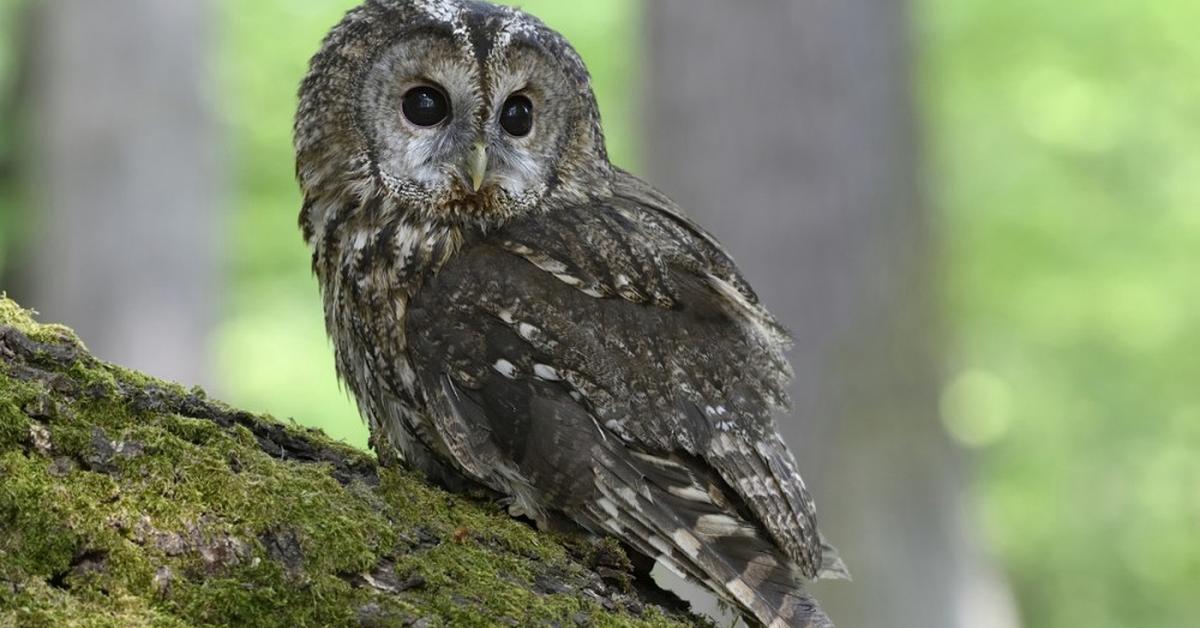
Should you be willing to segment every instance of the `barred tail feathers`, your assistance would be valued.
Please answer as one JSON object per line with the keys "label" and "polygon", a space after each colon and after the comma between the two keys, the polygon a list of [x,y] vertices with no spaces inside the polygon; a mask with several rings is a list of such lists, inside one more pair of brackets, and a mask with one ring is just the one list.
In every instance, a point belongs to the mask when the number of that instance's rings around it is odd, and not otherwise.
{"label": "barred tail feathers", "polygon": [[593,515],[612,532],[619,534],[638,550],[653,556],[672,570],[700,582],[762,624],[771,628],[832,628],[832,622],[803,589],[804,573],[767,536],[732,505],[720,484],[709,477],[703,467],[674,456],[662,457],[633,452],[615,452],[606,449],[596,456],[596,485],[603,498],[597,502]]}

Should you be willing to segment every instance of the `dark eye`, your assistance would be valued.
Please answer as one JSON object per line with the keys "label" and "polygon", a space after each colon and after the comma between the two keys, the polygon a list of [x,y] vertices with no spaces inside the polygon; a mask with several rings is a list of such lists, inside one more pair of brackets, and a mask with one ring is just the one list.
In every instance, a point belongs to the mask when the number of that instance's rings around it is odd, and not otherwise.
{"label": "dark eye", "polygon": [[417,126],[426,127],[437,125],[448,117],[450,110],[448,101],[444,93],[432,86],[419,86],[411,89],[404,95],[402,106],[403,113],[408,120]]}
{"label": "dark eye", "polygon": [[506,100],[502,108],[500,119],[500,124],[506,132],[516,137],[524,137],[530,133],[533,123],[533,104],[527,97],[520,95],[513,95]]}

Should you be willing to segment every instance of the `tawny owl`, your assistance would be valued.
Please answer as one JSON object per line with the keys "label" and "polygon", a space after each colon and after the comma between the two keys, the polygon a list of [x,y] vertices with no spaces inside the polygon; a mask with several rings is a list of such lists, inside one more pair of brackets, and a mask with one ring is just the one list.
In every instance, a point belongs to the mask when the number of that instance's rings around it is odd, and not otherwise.
{"label": "tawny owl", "polygon": [[561,36],[524,12],[469,0],[370,0],[349,13],[327,38],[302,85],[295,131],[298,178],[305,196],[300,221],[321,288],[339,373],[355,396],[382,457],[397,453],[407,464],[452,487],[477,483],[512,499],[512,508],[545,525],[567,523],[588,533],[616,535],[633,549],[712,589],[753,621],[769,626],[831,626],[803,585],[812,578],[846,576],[845,568],[817,529],[814,505],[772,420],[787,406],[786,333],[757,299],[722,246],[663,195],[610,163],[588,74],[579,56]]}

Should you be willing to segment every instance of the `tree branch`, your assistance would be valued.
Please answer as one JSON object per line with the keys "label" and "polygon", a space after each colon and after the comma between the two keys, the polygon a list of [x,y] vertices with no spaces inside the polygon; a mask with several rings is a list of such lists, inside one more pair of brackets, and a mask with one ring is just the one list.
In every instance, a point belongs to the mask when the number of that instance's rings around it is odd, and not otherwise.
{"label": "tree branch", "polygon": [[615,541],[593,542],[542,533],[509,518],[491,501],[451,495],[402,470],[380,467],[372,456],[305,429],[232,408],[206,398],[200,389],[189,390],[94,359],[68,328],[37,324],[13,302],[0,297],[0,625],[65,625],[85,620],[114,625],[360,625],[364,626],[513,625],[679,626],[700,620],[644,602],[628,561]]}

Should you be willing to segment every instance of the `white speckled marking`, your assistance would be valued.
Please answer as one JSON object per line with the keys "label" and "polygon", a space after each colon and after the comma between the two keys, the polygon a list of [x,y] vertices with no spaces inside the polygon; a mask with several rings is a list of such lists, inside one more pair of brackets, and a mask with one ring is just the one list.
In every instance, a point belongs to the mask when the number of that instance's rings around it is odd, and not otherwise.
{"label": "white speckled marking", "polygon": [[536,327],[527,323],[518,323],[517,328],[518,334],[524,339],[528,341],[532,341],[540,334],[540,330]]}
{"label": "white speckled marking", "polygon": [[677,546],[681,548],[689,557],[694,558],[698,556],[701,545],[699,541],[690,531],[680,528],[673,533],[672,537]]}
{"label": "white speckled marking", "polygon": [[600,498],[597,502],[601,509],[605,511],[611,518],[619,518],[619,512],[615,504],[606,498]]}
{"label": "white speckled marking", "polygon": [[557,371],[552,367],[542,364],[535,364],[533,370],[536,377],[548,381],[560,381],[562,379]]}
{"label": "white speckled marking", "polygon": [[691,501],[703,503],[713,503],[708,492],[697,486],[693,485],[688,487],[672,486],[668,487],[668,492],[677,497]]}
{"label": "white speckled marking", "polygon": [[415,5],[420,11],[428,15],[435,20],[448,24],[453,28],[455,34],[466,40],[467,30],[462,20],[462,16],[465,10],[459,3],[452,0],[416,0]]}
{"label": "white speckled marking", "polygon": [[687,468],[673,461],[660,457],[636,451],[629,452],[636,458],[660,467],[682,470]]}
{"label": "white speckled marking", "polygon": [[725,583],[725,588],[741,603],[749,607],[753,607],[756,599],[753,591],[739,576]]}
{"label": "white speckled marking", "polygon": [[603,298],[605,295],[597,289],[591,288],[579,288],[581,292],[589,296],[596,298]]}
{"label": "white speckled marking", "polygon": [[493,369],[508,379],[514,379],[516,375],[517,370],[514,364],[505,359],[501,359],[494,362]]}
{"label": "white speckled marking", "polygon": [[561,273],[554,273],[555,277],[564,283],[573,287],[578,287],[583,284],[582,280],[569,274],[559,272]]}
{"label": "white speckled marking", "polygon": [[436,236],[423,227],[416,227],[401,223],[397,228],[394,243],[402,266],[407,266],[411,261],[417,251],[424,247],[429,245],[431,240],[435,240]]}
{"label": "white speckled marking", "polygon": [[568,267],[563,262],[550,258],[544,258],[535,263],[541,270],[554,274],[563,274],[567,273]]}
{"label": "white speckled marking", "polygon": [[753,534],[753,528],[748,527],[742,522],[723,514],[708,514],[700,517],[695,527],[697,533],[708,536],[747,536]]}
{"label": "white speckled marking", "polygon": [[364,249],[370,238],[370,233],[366,230],[360,230],[355,233],[352,245],[354,249],[360,251]]}

